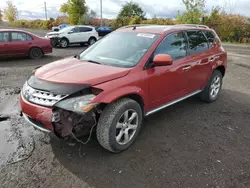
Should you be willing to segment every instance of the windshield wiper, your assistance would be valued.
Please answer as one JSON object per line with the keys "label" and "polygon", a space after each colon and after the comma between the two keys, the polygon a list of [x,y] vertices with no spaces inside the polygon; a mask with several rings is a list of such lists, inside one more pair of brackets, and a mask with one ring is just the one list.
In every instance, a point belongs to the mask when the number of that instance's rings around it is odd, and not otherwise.
{"label": "windshield wiper", "polygon": [[86,61],[92,63],[97,64],[101,64],[101,63],[96,61],[90,60],[88,60]]}

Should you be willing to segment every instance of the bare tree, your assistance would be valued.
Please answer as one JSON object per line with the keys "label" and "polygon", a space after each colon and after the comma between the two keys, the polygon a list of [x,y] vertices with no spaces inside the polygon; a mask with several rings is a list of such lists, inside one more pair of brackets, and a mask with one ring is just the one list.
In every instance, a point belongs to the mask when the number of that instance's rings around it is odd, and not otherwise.
{"label": "bare tree", "polygon": [[236,1],[234,0],[224,0],[224,10],[230,14],[232,14],[234,11],[236,7]]}

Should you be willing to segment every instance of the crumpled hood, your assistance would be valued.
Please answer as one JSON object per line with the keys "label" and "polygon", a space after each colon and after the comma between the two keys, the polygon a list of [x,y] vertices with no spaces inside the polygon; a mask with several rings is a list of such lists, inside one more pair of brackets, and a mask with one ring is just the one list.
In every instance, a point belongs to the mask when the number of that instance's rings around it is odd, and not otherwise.
{"label": "crumpled hood", "polygon": [[49,35],[53,35],[58,34],[58,35],[63,33],[59,31],[57,32],[50,32],[46,34]]}
{"label": "crumpled hood", "polygon": [[128,74],[130,70],[130,68],[122,68],[103,65],[96,64],[83,61],[77,59],[72,57],[68,58],[67,58],[45,65],[37,70],[35,73],[35,76],[43,80],[60,83],[70,83],[81,84],[79,83],[86,84],[95,85],[103,83],[112,80],[122,77]]}

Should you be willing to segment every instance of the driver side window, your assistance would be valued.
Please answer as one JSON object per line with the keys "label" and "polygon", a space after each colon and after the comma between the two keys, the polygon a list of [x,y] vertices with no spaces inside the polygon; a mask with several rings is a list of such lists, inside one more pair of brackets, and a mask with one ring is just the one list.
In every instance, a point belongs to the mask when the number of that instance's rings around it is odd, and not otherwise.
{"label": "driver side window", "polygon": [[76,27],[74,28],[69,32],[74,33],[78,33],[79,31],[79,27]]}
{"label": "driver side window", "polygon": [[187,44],[184,33],[182,32],[178,32],[180,33],[174,33],[167,35],[159,45],[156,50],[155,49],[154,56],[155,56],[159,54],[167,54],[171,56],[173,60],[174,61],[183,58],[187,56]]}

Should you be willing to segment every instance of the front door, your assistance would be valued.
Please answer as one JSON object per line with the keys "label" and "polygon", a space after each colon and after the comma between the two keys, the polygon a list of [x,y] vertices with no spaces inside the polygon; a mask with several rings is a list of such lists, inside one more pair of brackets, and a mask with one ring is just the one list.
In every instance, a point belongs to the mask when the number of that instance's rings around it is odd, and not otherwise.
{"label": "front door", "polygon": [[69,32],[68,37],[70,43],[76,43],[80,42],[81,34],[79,30],[79,27],[76,27],[74,28]]}
{"label": "front door", "polygon": [[186,38],[183,32],[178,32],[176,33],[172,33],[166,36],[156,49],[153,55],[154,56],[158,54],[166,54],[170,55],[173,59],[173,64],[168,66],[159,66],[147,69],[147,73],[149,78],[149,92],[151,104],[149,110],[152,110],[172,101],[184,96],[188,94],[187,87],[188,82],[187,78],[189,73],[184,69],[187,65],[186,57],[187,55],[187,45]]}
{"label": "front door", "polygon": [[0,32],[0,57],[3,56],[9,55],[11,49],[10,42],[10,33],[8,32]]}

